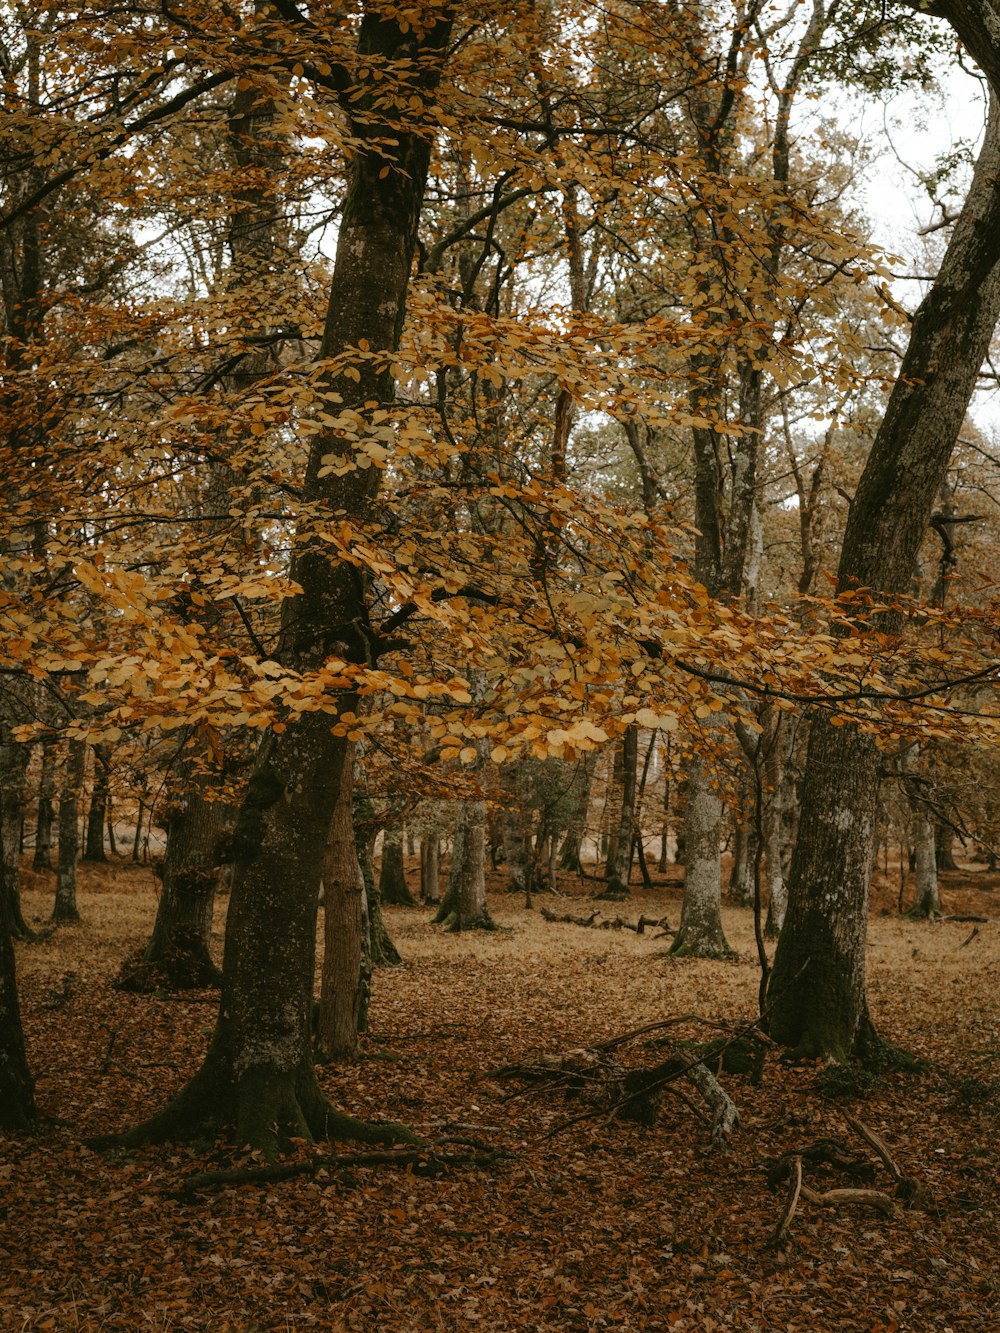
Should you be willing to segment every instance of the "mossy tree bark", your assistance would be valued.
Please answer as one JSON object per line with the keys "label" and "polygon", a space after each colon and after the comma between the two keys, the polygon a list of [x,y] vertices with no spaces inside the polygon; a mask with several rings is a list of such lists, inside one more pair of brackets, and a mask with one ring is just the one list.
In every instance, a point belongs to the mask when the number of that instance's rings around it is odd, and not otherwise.
{"label": "mossy tree bark", "polygon": [[[312,1053],[312,997],[318,892],[333,811],[350,743],[331,732],[336,713],[357,706],[347,693],[321,711],[303,713],[263,740],[237,820],[233,840],[235,875],[226,931],[220,1013],[208,1055],[196,1076],[160,1114],[123,1136],[127,1144],[188,1134],[207,1123],[235,1123],[238,1139],[272,1156],[287,1138],[331,1136],[397,1141],[408,1136],[399,1126],[372,1127],[332,1111],[316,1084]],[[367,11],[359,28],[357,72],[338,71],[354,146],[342,210],[321,359],[333,361],[359,346],[374,352],[395,352],[401,333],[433,126],[386,124],[380,111],[393,61],[406,61],[409,116],[419,118],[414,99],[432,99],[451,26],[443,20],[428,31]],[[331,658],[370,662],[373,640],[358,628],[366,623],[366,587],[356,568],[331,557],[309,527],[316,517],[338,512],[364,521],[377,493],[379,470],[369,466],[323,474],[326,456],[345,453],[345,439],[332,430],[313,436],[301,493],[302,521],[292,573],[302,592],[283,603],[281,660],[308,678]],[[339,398],[339,409],[365,419],[370,411],[389,408],[395,396],[389,358],[366,355],[324,380],[322,390]]]}
{"label": "mossy tree bark", "polygon": [[[993,94],[986,134],[968,195],[935,281],[914,316],[908,349],[849,511],[839,570],[840,590],[861,586],[887,598],[909,590],[913,566],[1000,311],[1000,119]],[[822,713],[813,720],[802,785],[799,831],[790,871],[788,915],[776,951],[767,997],[772,1038],[811,1056],[866,1057],[876,1045],[865,993],[865,949],[870,878],[875,849],[880,760],[874,739],[850,725],[836,726]],[[880,628],[899,633],[899,618],[889,618]]]}
{"label": "mossy tree bark", "polygon": [[[6,845],[3,840],[6,821],[0,818],[0,1131],[19,1132],[31,1128],[37,1119],[33,1079],[27,1061],[16,980],[16,968],[13,938],[18,924],[19,910],[15,913],[16,899],[8,882]],[[0,785],[0,816],[5,794]]]}

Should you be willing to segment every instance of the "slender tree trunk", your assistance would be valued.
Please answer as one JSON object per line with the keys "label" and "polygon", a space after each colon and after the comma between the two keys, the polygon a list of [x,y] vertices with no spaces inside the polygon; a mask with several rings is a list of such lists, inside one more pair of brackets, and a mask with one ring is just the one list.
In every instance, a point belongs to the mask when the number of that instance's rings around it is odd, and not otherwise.
{"label": "slender tree trunk", "polygon": [[782,851],[781,797],[782,781],[782,717],[779,713],[769,721],[766,729],[767,745],[762,761],[764,766],[762,793],[764,805],[762,822],[764,842],[764,857],[767,869],[768,909],[764,932],[767,939],[776,940],[782,928],[787,910],[787,889],[783,870]]}
{"label": "slender tree trunk", "polygon": [[385,829],[383,840],[379,884],[379,895],[382,903],[397,906],[415,906],[415,901],[407,883],[404,858],[403,833],[399,827]]}
{"label": "slender tree trunk", "polygon": [[110,750],[108,746],[100,744],[92,747],[94,759],[92,793],[87,819],[85,845],[82,859],[89,862],[106,862],[105,835],[109,794],[109,762]]}
{"label": "slender tree trunk", "polygon": [[440,853],[441,837],[437,832],[429,832],[424,835],[421,842],[422,870],[422,895],[427,905],[436,905],[440,900]]}
{"label": "slender tree trunk", "polygon": [[41,769],[39,778],[35,844],[33,860],[33,869],[37,871],[48,871],[52,869],[52,834],[54,818],[54,801],[56,777],[56,746],[53,741],[43,742],[41,756]]}
{"label": "slender tree trunk", "polygon": [[[1000,311],[1000,127],[995,98],[991,98],[989,123],[970,190],[937,277],[914,317],[908,349],[851,506],[841,556],[838,584],[843,591],[859,585],[889,597],[908,590],[915,560]],[[865,950],[869,886],[876,836],[880,760],[875,740],[850,725],[835,727],[823,713],[813,720],[802,788],[799,832],[791,867],[788,914],[777,948],[768,991],[771,1036],[811,1056],[870,1056],[875,1046],[865,991]],[[898,633],[901,626],[897,618],[888,620],[882,629]]]}
{"label": "slender tree trunk", "polygon": [[935,852],[935,825],[924,810],[914,811],[913,832],[916,852],[915,865],[915,883],[916,899],[911,916],[932,919],[942,915],[942,907],[939,895],[936,857]]}
{"label": "slender tree trunk", "polygon": [[692,757],[688,773],[688,795],[685,847],[685,884],[680,926],[671,947],[670,953],[720,958],[731,957],[733,952],[726,939],[721,921],[721,854],[722,802],[708,764],[699,754]]}
{"label": "slender tree trunk", "polygon": [[353,756],[349,754],[345,762],[333,815],[323,873],[324,895],[324,951],[317,1037],[317,1051],[321,1059],[329,1061],[347,1061],[356,1058],[362,1017],[367,1008],[366,994],[370,989],[370,963],[365,967],[364,930],[365,923],[364,884],[356,849],[353,818]]}
{"label": "slender tree trunk", "polygon": [[79,803],[85,780],[87,749],[85,741],[73,739],[69,741],[68,753],[59,802],[59,839],[56,890],[52,920],[63,922],[80,920],[77,904],[77,865],[79,854]]}
{"label": "slender tree trunk", "polygon": [[633,853],[633,839],[637,778],[638,748],[638,728],[634,723],[627,726],[623,734],[621,748],[621,773],[622,787],[620,807],[607,862],[607,896],[625,898],[630,892],[628,885]]}
{"label": "slender tree trunk", "polygon": [[734,833],[733,860],[730,876],[728,895],[731,902],[742,907],[752,906],[754,898],[753,871],[754,845],[755,841],[753,829],[746,823],[742,811],[738,811]]}

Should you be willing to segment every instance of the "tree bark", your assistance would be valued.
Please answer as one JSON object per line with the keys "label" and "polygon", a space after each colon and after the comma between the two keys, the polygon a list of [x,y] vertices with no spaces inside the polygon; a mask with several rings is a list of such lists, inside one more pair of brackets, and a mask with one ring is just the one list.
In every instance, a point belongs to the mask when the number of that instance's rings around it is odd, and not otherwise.
{"label": "tree bark", "polygon": [[41,769],[39,778],[35,844],[33,859],[33,869],[37,871],[50,871],[52,867],[52,833],[55,809],[54,804],[56,769],[56,747],[54,742],[47,741],[42,743]]}
{"label": "tree bark", "polygon": [[405,867],[402,831],[399,827],[385,830],[383,840],[379,884],[379,893],[382,904],[404,906],[415,906],[415,901],[407,883]]}
{"label": "tree bark", "polygon": [[669,950],[673,954],[720,958],[732,957],[733,952],[726,939],[721,920],[721,847],[722,802],[706,759],[696,753],[692,758],[688,773],[688,797],[686,827],[685,887],[679,929]]}
{"label": "tree bark", "polygon": [[608,883],[606,892],[609,897],[627,897],[630,891],[628,885],[633,854],[633,833],[635,821],[638,751],[638,728],[634,723],[628,725],[623,734],[621,746],[621,770],[622,790],[617,822],[614,831],[606,868]]}
{"label": "tree bark", "polygon": [[330,830],[323,870],[324,900],[324,952],[316,1045],[319,1058],[329,1061],[350,1061],[357,1056],[359,1034],[371,980],[370,957],[366,966],[364,942],[365,911],[364,884],[356,849],[353,816],[353,754],[349,754],[345,761]]}
{"label": "tree bark", "polygon": [[421,891],[423,899],[429,905],[436,905],[440,900],[440,834],[436,832],[425,832],[421,840]]}
{"label": "tree bark", "polygon": [[73,739],[69,743],[67,759],[59,801],[59,840],[56,891],[52,917],[52,921],[63,922],[76,921],[80,919],[77,903],[77,865],[79,853],[79,802],[85,779],[87,748],[85,741]]}
{"label": "tree bark", "polygon": [[124,989],[141,992],[163,989],[190,989],[219,987],[222,974],[210,955],[215,900],[221,867],[230,854],[229,842],[234,811],[219,789],[222,781],[217,773],[195,774],[191,761],[183,765],[184,789],[177,792],[165,815],[167,839],[162,871],[162,889],[151,937],[140,958],[125,961],[117,984]]}
{"label": "tree bark", "polygon": [[94,759],[92,792],[86,827],[85,845],[82,859],[89,862],[106,862],[105,833],[109,794],[109,760],[110,748],[102,744],[92,746]]}
{"label": "tree bark", "polygon": [[[861,586],[888,597],[908,591],[914,563],[1000,311],[1000,122],[994,95],[984,141],[969,192],[936,279],[914,317],[909,345],[850,509],[839,567],[840,590]],[[767,996],[772,1038],[809,1055],[840,1058],[871,1053],[874,1033],[868,1014],[865,986],[865,948],[869,887],[875,840],[880,763],[875,740],[851,725],[837,726],[821,713],[813,720],[802,788],[799,832],[790,872],[788,913],[776,953]],[[882,630],[899,633],[898,618],[883,625]]]}

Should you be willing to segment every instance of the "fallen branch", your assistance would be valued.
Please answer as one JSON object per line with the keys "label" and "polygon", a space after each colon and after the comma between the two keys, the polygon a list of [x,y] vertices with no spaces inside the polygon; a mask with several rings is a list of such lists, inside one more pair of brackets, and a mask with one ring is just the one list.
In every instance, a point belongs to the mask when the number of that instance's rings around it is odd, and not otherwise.
{"label": "fallen branch", "polygon": [[767,1244],[769,1248],[777,1248],[786,1240],[791,1223],[795,1215],[802,1187],[802,1157],[794,1154],[789,1160],[791,1180],[785,1204],[780,1218],[769,1238]]}
{"label": "fallen branch", "polygon": [[636,923],[622,917],[602,918],[600,910],[596,909],[587,916],[575,916],[571,914],[558,914],[543,906],[540,913],[543,919],[551,923],[560,923],[573,924],[581,927],[606,930],[619,930],[626,929],[634,932],[638,935],[644,934],[647,927],[657,927],[667,934],[675,934],[667,924],[667,918],[655,919],[641,915]]}

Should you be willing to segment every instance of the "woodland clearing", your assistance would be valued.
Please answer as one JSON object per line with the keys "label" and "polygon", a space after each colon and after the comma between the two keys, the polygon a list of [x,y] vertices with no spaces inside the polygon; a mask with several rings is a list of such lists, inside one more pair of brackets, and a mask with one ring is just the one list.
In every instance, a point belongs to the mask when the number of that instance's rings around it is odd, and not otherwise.
{"label": "woodland clearing", "polygon": [[[868,953],[871,1003],[881,1030],[927,1065],[838,1090],[820,1064],[785,1064],[771,1051],[757,1086],[744,1076],[720,1075],[743,1119],[728,1152],[718,1153],[689,1107],[668,1096],[652,1129],[599,1115],[554,1132],[582,1107],[538,1086],[521,1096],[486,1077],[497,1067],[575,1048],[684,1012],[732,1022],[753,1021],[759,980],[749,911],[725,909],[725,930],[740,955],[736,962],[670,958],[657,934],[550,924],[506,893],[489,895],[499,932],[453,935],[429,924],[427,907],[386,911],[405,963],[376,972],[369,1030],[359,1063],[320,1071],[328,1095],[362,1115],[404,1121],[429,1138],[463,1134],[511,1154],[485,1170],[465,1166],[431,1179],[393,1165],[361,1166],[344,1174],[178,1194],[186,1178],[209,1168],[249,1165],[218,1143],[96,1153],[82,1140],[146,1117],[194,1071],[211,1031],[217,1001],[210,991],[148,997],[122,994],[110,985],[124,954],[147,937],[157,898],[149,869],[81,866],[81,922],[18,949],[24,1020],[40,1105],[49,1120],[35,1135],[0,1142],[0,1328],[26,1330],[484,1330],[975,1330],[1000,1328],[1000,1226],[997,1170],[1000,920],[913,922],[896,914],[896,884],[876,883]],[[918,1205],[885,1217],[865,1206],[836,1210],[799,1202],[784,1246],[769,1246],[786,1191],[769,1189],[763,1163],[829,1137],[864,1151],[844,1117],[855,1116],[884,1140],[900,1170],[920,1185]],[[997,918],[998,878],[979,868],[942,876],[944,908],[954,916]],[[607,914],[678,921],[680,884],[634,894]],[[29,922],[48,917],[52,893],[45,879],[24,869],[24,903]],[[591,898],[541,899],[559,912],[593,910]],[[810,1165],[805,1175],[819,1189],[850,1183]],[[651,1058],[640,1043],[630,1058]]]}

